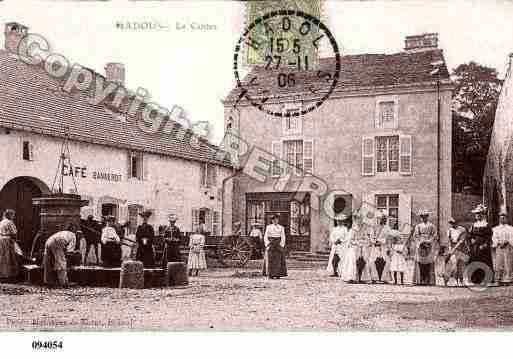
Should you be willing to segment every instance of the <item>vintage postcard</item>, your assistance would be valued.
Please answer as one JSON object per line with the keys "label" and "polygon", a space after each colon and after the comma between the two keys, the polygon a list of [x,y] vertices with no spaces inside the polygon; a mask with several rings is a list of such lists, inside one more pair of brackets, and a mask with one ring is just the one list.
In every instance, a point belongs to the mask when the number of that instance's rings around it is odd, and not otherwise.
{"label": "vintage postcard", "polygon": [[[239,331],[389,332],[508,331],[513,330],[513,41],[509,29],[513,15],[513,1],[354,1],[302,0],[270,1],[5,1],[0,1],[0,259],[0,329],[6,333],[32,332]],[[63,342],[34,339],[32,350],[60,350]]]}

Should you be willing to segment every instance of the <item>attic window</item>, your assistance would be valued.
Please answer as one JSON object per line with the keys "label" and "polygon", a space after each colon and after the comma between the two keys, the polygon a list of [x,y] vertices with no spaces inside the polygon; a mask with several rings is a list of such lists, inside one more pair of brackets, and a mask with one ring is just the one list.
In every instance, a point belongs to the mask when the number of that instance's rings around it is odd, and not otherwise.
{"label": "attic window", "polygon": [[33,159],[33,145],[28,141],[23,141],[22,150],[22,156],[23,160],[30,161],[34,160]]}

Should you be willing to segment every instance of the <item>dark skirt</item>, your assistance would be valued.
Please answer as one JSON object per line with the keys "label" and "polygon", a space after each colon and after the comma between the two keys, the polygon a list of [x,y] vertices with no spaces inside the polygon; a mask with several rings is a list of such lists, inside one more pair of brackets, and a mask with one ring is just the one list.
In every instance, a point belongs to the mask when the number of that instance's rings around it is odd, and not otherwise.
{"label": "dark skirt", "polygon": [[120,244],[115,242],[107,242],[106,244],[102,244],[101,253],[102,260],[103,266],[108,267],[119,267],[121,264],[121,257],[122,253]]}
{"label": "dark skirt", "polygon": [[136,256],[136,260],[140,261],[142,262],[144,267],[147,268],[154,267],[155,265],[155,255],[153,247],[153,245],[149,244],[145,245],[139,244],[137,249]]}
{"label": "dark skirt", "polygon": [[263,271],[263,275],[272,278],[277,278],[287,276],[287,271],[284,250],[280,245],[280,238],[269,238],[270,243],[265,252],[264,259]]}

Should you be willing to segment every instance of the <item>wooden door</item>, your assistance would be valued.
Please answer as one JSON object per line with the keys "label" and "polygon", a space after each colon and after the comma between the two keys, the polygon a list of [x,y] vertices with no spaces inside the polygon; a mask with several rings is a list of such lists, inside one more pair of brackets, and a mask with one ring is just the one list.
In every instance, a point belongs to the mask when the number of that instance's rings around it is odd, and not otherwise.
{"label": "wooden door", "polygon": [[40,226],[40,218],[39,207],[32,205],[32,198],[41,196],[42,194],[39,188],[29,179],[22,178],[18,178],[8,182],[0,192],[0,209],[2,213],[6,209],[10,208],[16,210],[15,222],[18,232],[18,238],[21,246],[25,253],[31,249],[32,241]]}

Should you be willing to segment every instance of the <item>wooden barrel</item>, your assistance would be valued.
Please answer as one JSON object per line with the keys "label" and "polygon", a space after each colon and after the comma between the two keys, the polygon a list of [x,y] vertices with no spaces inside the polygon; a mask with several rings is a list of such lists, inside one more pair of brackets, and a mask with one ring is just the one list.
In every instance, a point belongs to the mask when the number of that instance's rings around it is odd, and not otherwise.
{"label": "wooden barrel", "polygon": [[142,262],[138,261],[127,260],[122,263],[120,273],[119,288],[123,288],[144,289],[144,270]]}
{"label": "wooden barrel", "polygon": [[182,262],[167,262],[166,278],[166,282],[168,286],[183,286],[188,285],[188,276],[187,265]]}

